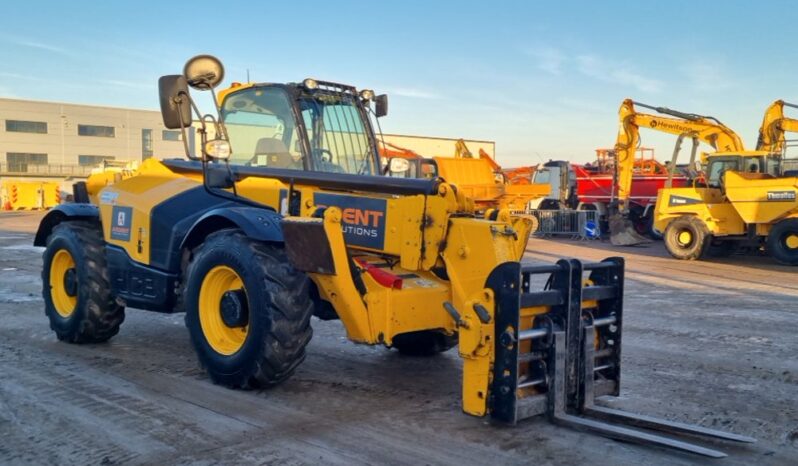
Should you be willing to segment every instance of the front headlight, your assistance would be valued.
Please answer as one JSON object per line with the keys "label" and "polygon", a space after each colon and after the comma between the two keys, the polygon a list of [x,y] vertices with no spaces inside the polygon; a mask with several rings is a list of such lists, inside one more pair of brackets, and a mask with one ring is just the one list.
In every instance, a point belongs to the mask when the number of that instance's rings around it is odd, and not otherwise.
{"label": "front headlight", "polygon": [[216,159],[225,160],[229,159],[232,153],[230,144],[227,140],[219,139],[213,139],[215,140],[208,141],[205,146],[205,152],[207,155]]}

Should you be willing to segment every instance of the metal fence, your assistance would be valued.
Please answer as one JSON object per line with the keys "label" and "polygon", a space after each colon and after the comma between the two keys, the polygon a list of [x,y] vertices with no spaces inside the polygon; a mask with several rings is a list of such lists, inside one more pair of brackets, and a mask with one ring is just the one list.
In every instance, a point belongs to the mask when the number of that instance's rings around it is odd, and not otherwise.
{"label": "metal fence", "polygon": [[531,210],[523,213],[534,215],[538,220],[539,224],[537,230],[534,234],[541,237],[564,236],[574,239],[587,240],[598,239],[601,235],[599,220],[599,212],[595,211],[567,210]]}
{"label": "metal fence", "polygon": [[90,166],[66,164],[39,164],[17,163],[0,163],[0,174],[4,175],[27,176],[72,176],[85,177],[89,175],[95,166]]}

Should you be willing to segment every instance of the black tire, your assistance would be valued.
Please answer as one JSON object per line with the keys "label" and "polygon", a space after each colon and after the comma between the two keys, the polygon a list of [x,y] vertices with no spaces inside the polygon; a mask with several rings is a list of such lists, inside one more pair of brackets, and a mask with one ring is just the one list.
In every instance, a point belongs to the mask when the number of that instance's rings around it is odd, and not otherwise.
{"label": "black tire", "polygon": [[[95,343],[107,341],[117,334],[125,316],[124,307],[117,304],[115,297],[111,293],[109,278],[104,252],[104,242],[99,224],[82,221],[67,221],[54,227],[46,242],[46,248],[43,255],[42,283],[46,314],[50,322],[50,326],[60,340],[72,343]],[[62,306],[56,307],[59,286],[54,284],[62,281],[66,283],[67,279],[63,273],[58,277],[52,276],[54,257],[68,254],[72,261],[70,286],[63,285],[63,290],[70,289],[67,294],[74,302],[71,313],[66,313]]]}
{"label": "black tire", "polygon": [[[310,321],[313,311],[310,293],[310,281],[306,275],[294,269],[290,264],[282,248],[252,240],[238,230],[223,230],[212,234],[195,250],[187,271],[184,301],[186,310],[186,323],[200,363],[208,372],[213,382],[233,388],[256,388],[276,385],[290,377],[305,357],[305,349],[312,336]],[[212,345],[202,326],[200,312],[200,293],[207,274],[218,268],[233,270],[243,285],[243,300],[248,310],[245,317],[246,333],[235,352],[227,354]],[[204,317],[218,311],[221,316],[221,305],[208,303]],[[223,332],[234,328],[223,322]]]}
{"label": "black tire", "polygon": [[560,210],[560,205],[558,200],[552,199],[544,199],[540,204],[538,209],[541,210]]}
{"label": "black tire", "polygon": [[[711,241],[711,236],[707,227],[699,218],[691,215],[687,215],[676,218],[669,223],[664,234],[664,242],[667,250],[674,258],[685,260],[696,260],[702,258],[706,253]],[[684,239],[689,235],[689,240]]]}
{"label": "black tire", "polygon": [[537,233],[537,232],[540,227],[540,222],[536,215],[528,215],[528,217],[531,223],[530,229],[529,231],[530,235]]}
{"label": "black tire", "polygon": [[662,240],[664,236],[662,232],[658,231],[654,226],[654,215],[653,211],[650,211],[649,214],[642,219],[644,223],[644,234],[650,238],[654,240],[658,241]]}
{"label": "black tire", "polygon": [[430,356],[447,351],[457,345],[458,339],[458,335],[447,335],[439,331],[428,330],[401,334],[394,336],[393,339],[392,347],[397,349],[401,354],[409,356]]}
{"label": "black tire", "polygon": [[768,236],[766,245],[768,253],[777,261],[783,264],[793,266],[798,265],[798,247],[795,246],[795,242],[798,235],[798,218],[793,218],[780,221],[773,226]]}

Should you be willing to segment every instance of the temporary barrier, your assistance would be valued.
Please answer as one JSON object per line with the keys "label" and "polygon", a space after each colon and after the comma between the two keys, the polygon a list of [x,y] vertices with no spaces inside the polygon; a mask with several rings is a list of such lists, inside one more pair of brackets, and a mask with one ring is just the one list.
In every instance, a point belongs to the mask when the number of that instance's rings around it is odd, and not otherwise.
{"label": "temporary barrier", "polygon": [[1,207],[5,210],[22,210],[49,209],[59,204],[61,200],[60,183],[54,182],[9,181],[3,181],[2,186],[3,199]]}
{"label": "temporary barrier", "polygon": [[599,223],[599,212],[595,211],[571,210],[532,210],[527,212],[537,217],[539,224],[536,234],[543,237],[558,236],[566,236],[576,239],[586,240],[599,238],[601,234]]}

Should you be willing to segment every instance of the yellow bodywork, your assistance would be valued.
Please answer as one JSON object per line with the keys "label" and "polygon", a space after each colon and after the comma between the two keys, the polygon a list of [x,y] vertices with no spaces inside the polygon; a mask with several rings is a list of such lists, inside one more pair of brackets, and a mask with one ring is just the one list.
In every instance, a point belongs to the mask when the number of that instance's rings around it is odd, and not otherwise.
{"label": "yellow bodywork", "polygon": [[[513,217],[506,208],[494,213],[491,220],[475,217],[473,202],[444,182],[433,195],[387,195],[351,192],[324,192],[329,195],[346,195],[385,200],[385,240],[382,249],[347,246],[342,230],[342,220],[356,218],[363,214],[336,207],[327,208],[323,219],[311,218],[317,207],[313,195],[324,191],[314,186],[293,186],[302,196],[300,217],[285,217],[285,221],[322,222],[335,264],[335,275],[309,273],[323,299],[331,303],[346,328],[348,338],[359,343],[391,345],[395,335],[422,330],[438,330],[450,335],[459,332],[460,355],[464,358],[463,385],[463,410],[471,414],[484,415],[487,409],[487,393],[493,360],[493,319],[488,323],[480,322],[474,310],[474,304],[480,304],[492,314],[495,308],[491,289],[485,288],[488,275],[498,264],[520,260],[526,247],[530,222],[525,217]],[[106,242],[124,249],[135,262],[145,265],[150,263],[151,212],[158,204],[187,190],[201,186],[200,174],[195,172],[178,173],[155,159],[148,159],[135,172],[109,176],[102,173],[92,175],[87,184],[91,200],[99,205]],[[280,195],[290,187],[273,178],[245,177],[236,183],[238,195],[264,203],[285,214]],[[112,232],[114,206],[130,206],[132,215],[129,241],[113,239]],[[400,288],[384,286],[366,272],[369,265],[378,266],[403,279]],[[240,335],[217,329],[215,343],[222,354],[234,351]],[[221,293],[234,286],[227,282],[236,280],[220,271],[219,286],[208,285],[208,293]],[[522,321],[531,328],[534,314],[548,312],[547,306],[521,310]],[[443,302],[449,302],[462,313],[460,326],[444,311]],[[351,267],[356,267],[367,292],[363,295],[353,283]],[[435,270],[446,270],[445,276]]]}
{"label": "yellow bodywork", "polygon": [[[695,215],[705,223],[712,235],[718,237],[744,235],[748,233],[746,225],[754,225],[756,236],[766,236],[772,225],[783,219],[798,216],[798,204],[794,193],[798,192],[798,178],[778,178],[767,174],[727,171],[724,176],[723,188],[705,187],[664,188],[659,191],[655,209],[655,227],[662,232],[672,220],[683,215]],[[766,152],[744,151],[734,154],[739,156],[766,155]],[[777,193],[793,193],[792,199],[779,199]],[[716,156],[729,155],[724,153],[709,155],[709,160]]]}
{"label": "yellow bodywork", "polygon": [[547,196],[550,192],[550,184],[511,185],[497,179],[492,164],[484,158],[464,158],[434,157],[438,170],[438,174],[445,180],[456,185],[466,196],[474,200],[476,206],[515,210],[525,210],[530,201]]}

